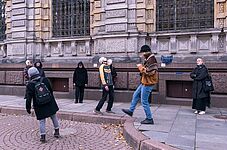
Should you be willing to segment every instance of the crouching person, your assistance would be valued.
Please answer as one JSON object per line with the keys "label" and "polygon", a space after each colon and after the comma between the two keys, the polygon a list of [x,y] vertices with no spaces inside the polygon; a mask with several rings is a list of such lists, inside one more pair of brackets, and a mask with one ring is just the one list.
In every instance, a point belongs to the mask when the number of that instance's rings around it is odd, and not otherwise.
{"label": "crouching person", "polygon": [[54,97],[52,88],[51,87],[49,80],[45,77],[40,77],[39,71],[34,67],[32,67],[28,69],[28,75],[30,79],[29,83],[26,86],[26,93],[27,97],[26,102],[26,109],[29,114],[31,113],[31,103],[33,99],[33,105],[36,117],[39,121],[40,137],[41,135],[40,141],[44,143],[45,141],[46,143],[46,133],[45,126],[46,118],[50,117],[53,123],[54,129],[55,129],[54,136],[54,137],[58,138],[60,137],[59,130],[59,125],[56,113],[59,109]]}

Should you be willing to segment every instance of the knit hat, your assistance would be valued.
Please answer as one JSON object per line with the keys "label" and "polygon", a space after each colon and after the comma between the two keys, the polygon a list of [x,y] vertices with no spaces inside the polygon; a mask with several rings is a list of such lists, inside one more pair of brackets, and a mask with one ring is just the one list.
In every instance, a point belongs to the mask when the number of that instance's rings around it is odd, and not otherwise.
{"label": "knit hat", "polygon": [[35,75],[39,75],[39,72],[37,68],[36,67],[32,67],[28,69],[28,76],[31,77]]}
{"label": "knit hat", "polygon": [[112,60],[110,59],[108,59],[107,62],[108,65],[111,65],[112,64]]}
{"label": "knit hat", "polygon": [[103,62],[107,62],[107,58],[103,57],[102,56],[99,60],[99,63],[102,64]]}
{"label": "knit hat", "polygon": [[151,52],[151,50],[149,46],[147,45],[143,45],[141,48],[140,53],[149,52]]}

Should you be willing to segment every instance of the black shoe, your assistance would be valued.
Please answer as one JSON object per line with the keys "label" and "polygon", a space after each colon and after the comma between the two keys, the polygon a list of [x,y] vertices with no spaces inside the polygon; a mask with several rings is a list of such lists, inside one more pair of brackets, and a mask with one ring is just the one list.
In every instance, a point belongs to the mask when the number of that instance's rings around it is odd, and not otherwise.
{"label": "black shoe", "polygon": [[123,112],[130,116],[134,115],[132,114],[134,113],[127,109],[122,109]]}
{"label": "black shoe", "polygon": [[83,103],[81,100],[79,103]]}
{"label": "black shoe", "polygon": [[60,136],[59,129],[55,129],[54,136],[54,137],[59,138],[60,138]]}
{"label": "black shoe", "polygon": [[141,124],[154,124],[153,117],[152,119],[148,119],[146,118],[145,120],[141,121]]}
{"label": "black shoe", "polygon": [[78,101],[73,102],[76,103],[78,103]]}
{"label": "black shoe", "polygon": [[40,141],[43,143],[47,142],[46,141],[45,134],[43,135],[41,135]]}

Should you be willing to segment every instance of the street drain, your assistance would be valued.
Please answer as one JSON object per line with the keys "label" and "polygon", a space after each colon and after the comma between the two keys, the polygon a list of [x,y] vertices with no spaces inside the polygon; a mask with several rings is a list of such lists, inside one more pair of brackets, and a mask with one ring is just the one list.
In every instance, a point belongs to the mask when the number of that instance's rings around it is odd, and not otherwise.
{"label": "street drain", "polygon": [[227,119],[227,115],[215,115],[214,117],[218,119]]}

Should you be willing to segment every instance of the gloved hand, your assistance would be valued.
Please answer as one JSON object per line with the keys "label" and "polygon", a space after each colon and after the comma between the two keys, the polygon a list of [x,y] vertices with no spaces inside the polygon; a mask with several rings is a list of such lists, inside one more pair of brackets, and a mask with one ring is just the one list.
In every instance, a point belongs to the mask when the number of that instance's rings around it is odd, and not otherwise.
{"label": "gloved hand", "polygon": [[31,109],[27,109],[27,113],[30,114],[31,114]]}

